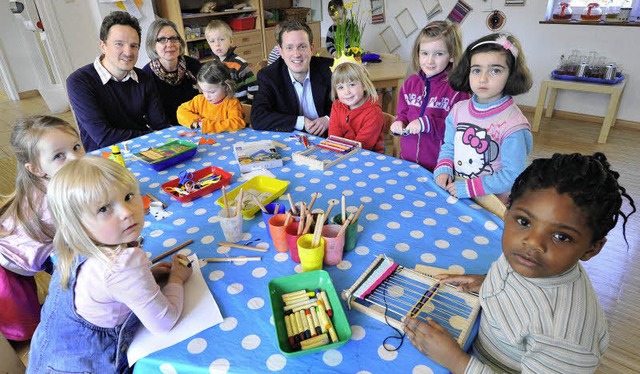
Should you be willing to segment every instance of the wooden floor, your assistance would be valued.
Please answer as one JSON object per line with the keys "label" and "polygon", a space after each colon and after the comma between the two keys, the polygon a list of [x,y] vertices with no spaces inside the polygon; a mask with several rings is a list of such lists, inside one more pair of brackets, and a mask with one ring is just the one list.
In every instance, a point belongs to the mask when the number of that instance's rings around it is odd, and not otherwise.
{"label": "wooden floor", "polygon": [[[622,237],[621,223],[609,234],[607,243],[599,255],[584,264],[589,274],[608,319],[611,338],[610,345],[598,373],[640,373],[640,296],[640,213],[633,216],[627,226],[628,249]],[[618,128],[612,129],[606,144],[596,144],[600,128],[599,124],[554,119],[550,120],[544,119],[539,133],[534,134],[534,148],[530,158],[547,157],[557,152],[566,153],[578,152],[588,154],[598,151],[605,153],[611,162],[613,168],[621,173],[620,182],[636,200],[640,205],[640,169],[638,160],[640,143],[640,131]],[[12,191],[15,175],[15,161],[12,157],[9,145],[10,124],[20,116],[35,114],[48,114],[48,110],[42,99],[38,97],[12,102],[0,96],[0,193],[6,194]],[[74,117],[68,112],[57,115],[72,122]],[[532,112],[528,117],[532,120]],[[388,143],[386,149],[391,149]]]}

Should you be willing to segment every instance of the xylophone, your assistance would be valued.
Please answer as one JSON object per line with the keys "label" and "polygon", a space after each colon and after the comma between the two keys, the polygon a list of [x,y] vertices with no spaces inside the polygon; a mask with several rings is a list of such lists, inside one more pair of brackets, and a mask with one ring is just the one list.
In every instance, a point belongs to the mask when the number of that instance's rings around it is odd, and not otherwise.
{"label": "xylophone", "polygon": [[428,316],[446,328],[457,341],[460,346],[464,347],[476,320],[480,309],[478,297],[474,294],[457,291],[455,287],[440,283],[437,279],[399,265],[389,258],[380,254],[350,288],[342,292],[342,297],[347,303],[348,307],[359,311],[380,321],[385,322],[398,329],[402,329],[402,321],[409,316],[425,321]]}

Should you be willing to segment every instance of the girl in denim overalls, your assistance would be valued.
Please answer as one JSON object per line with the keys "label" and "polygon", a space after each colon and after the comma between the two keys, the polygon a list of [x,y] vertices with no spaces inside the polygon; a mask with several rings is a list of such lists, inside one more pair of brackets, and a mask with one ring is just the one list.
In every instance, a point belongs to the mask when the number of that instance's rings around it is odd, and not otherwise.
{"label": "girl in denim overalls", "polygon": [[[144,225],[144,211],[137,181],[131,172],[111,160],[95,157],[86,157],[67,163],[52,179],[48,189],[47,196],[54,223],[57,229],[54,239],[57,267],[51,280],[50,291],[42,310],[41,322],[33,336],[27,373],[60,372],[110,373],[130,371],[126,359],[126,352],[140,322],[154,334],[170,331],[180,317],[183,306],[183,284],[191,276],[191,268],[180,264],[187,259],[182,255],[174,255],[171,263],[161,263],[153,267],[136,241]],[[160,290],[155,278],[168,275],[167,285]]]}

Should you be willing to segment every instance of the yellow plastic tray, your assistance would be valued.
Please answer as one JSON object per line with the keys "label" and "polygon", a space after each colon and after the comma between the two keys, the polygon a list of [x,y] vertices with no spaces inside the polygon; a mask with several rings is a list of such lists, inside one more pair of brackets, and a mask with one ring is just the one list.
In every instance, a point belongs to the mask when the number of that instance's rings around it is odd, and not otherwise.
{"label": "yellow plastic tray", "polygon": [[[285,181],[265,176],[257,176],[228,192],[227,193],[227,199],[230,207],[234,207],[236,203],[235,200],[241,189],[243,190],[243,208],[242,213],[245,218],[252,218],[260,209],[251,198],[251,194],[257,197],[261,204],[266,205],[282,195],[287,188],[289,181]],[[224,208],[224,197],[219,197],[215,203]]]}

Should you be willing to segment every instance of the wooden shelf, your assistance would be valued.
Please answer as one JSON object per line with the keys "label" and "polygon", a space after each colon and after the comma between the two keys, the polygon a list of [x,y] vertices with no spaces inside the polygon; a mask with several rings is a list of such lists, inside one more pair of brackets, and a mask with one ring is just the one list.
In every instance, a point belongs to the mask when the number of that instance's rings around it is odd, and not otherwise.
{"label": "wooden shelf", "polygon": [[244,13],[255,13],[258,9],[252,8],[248,9],[233,11],[218,12],[202,13],[182,13],[182,18],[185,19],[208,18],[206,17],[223,17],[229,15],[234,15]]}
{"label": "wooden shelf", "polygon": [[546,21],[539,21],[539,24],[547,24],[568,25],[591,26],[623,26],[640,27],[640,22],[613,22],[599,21],[595,22],[591,21],[592,22],[586,21],[564,21],[548,20]]}

